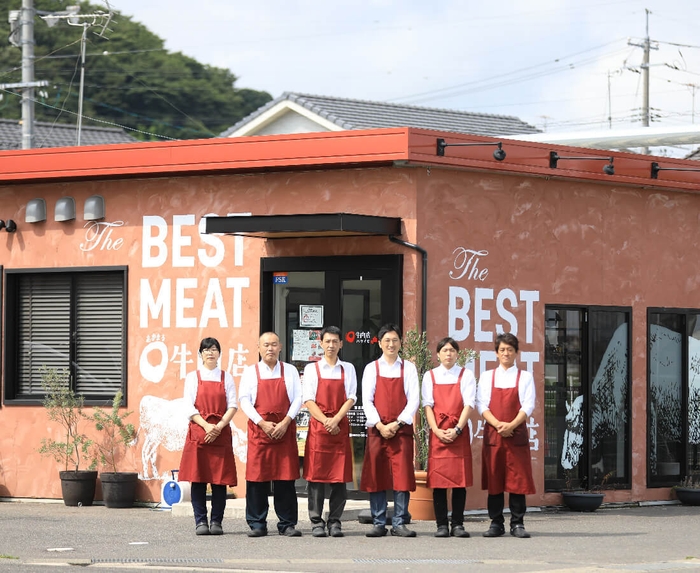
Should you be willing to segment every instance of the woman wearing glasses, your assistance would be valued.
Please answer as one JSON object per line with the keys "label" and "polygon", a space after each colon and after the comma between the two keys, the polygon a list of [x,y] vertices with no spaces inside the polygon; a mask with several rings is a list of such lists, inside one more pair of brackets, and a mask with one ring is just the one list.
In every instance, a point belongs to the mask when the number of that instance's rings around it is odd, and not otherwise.
{"label": "woman wearing glasses", "polygon": [[[184,400],[190,422],[179,470],[179,480],[191,482],[191,498],[196,526],[196,535],[223,535],[222,523],[226,502],[227,486],[237,486],[237,479],[230,423],[237,410],[236,391],[232,376],[218,367],[221,351],[220,343],[214,338],[204,338],[200,344],[199,351],[201,366],[195,371],[188,374],[185,381]],[[208,521],[206,501],[206,484],[211,484],[212,494],[211,517]]]}

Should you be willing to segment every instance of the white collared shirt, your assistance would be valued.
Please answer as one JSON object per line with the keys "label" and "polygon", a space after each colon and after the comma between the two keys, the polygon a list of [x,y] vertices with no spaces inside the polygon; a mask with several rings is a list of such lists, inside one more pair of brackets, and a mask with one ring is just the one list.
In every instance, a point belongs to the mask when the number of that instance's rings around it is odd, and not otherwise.
{"label": "white collared shirt", "polygon": [[[252,422],[257,424],[262,420],[262,416],[258,413],[254,406],[257,396],[258,379],[256,373],[255,365],[250,365],[245,368],[242,374],[239,389],[240,394],[239,399],[241,409]],[[286,415],[294,419],[301,408],[302,400],[301,384],[298,372],[294,366],[284,362],[284,379],[290,406]],[[273,368],[268,367],[262,359],[258,364],[260,379],[272,379],[281,377],[279,360]]]}
{"label": "white collared shirt", "polygon": [[[452,368],[447,369],[442,365],[424,374],[422,386],[422,402],[424,407],[427,406],[434,407],[433,384],[431,373],[432,371],[435,377],[435,384],[439,385],[448,384],[457,384],[462,367],[455,364]],[[460,392],[462,396],[463,406],[475,407],[476,391],[476,380],[471,370],[465,368],[460,384]]]}
{"label": "white collared shirt", "polygon": [[316,366],[318,364],[320,372],[322,378],[333,379],[341,379],[341,367],[342,365],[344,376],[344,384],[346,399],[352,399],[355,403],[357,400],[357,381],[355,369],[353,364],[338,359],[335,365],[330,365],[324,357],[319,361],[310,363],[305,366],[302,387],[302,404],[310,400],[315,402],[318,388],[318,380]]}
{"label": "white collared shirt", "polygon": [[[194,405],[197,397],[198,389],[198,380],[197,373],[199,372],[202,381],[211,382],[221,382],[221,370],[218,366],[212,370],[202,367],[197,370],[188,373],[185,380],[184,391],[185,410],[189,419],[200,413]],[[224,386],[227,402],[227,409],[237,408],[236,393],[235,383],[232,377],[228,372],[224,372]]]}
{"label": "white collared shirt", "polygon": [[[379,367],[379,372],[382,377],[397,378],[401,377],[401,364],[404,363],[404,392],[407,398],[407,403],[397,419],[408,425],[413,424],[413,418],[419,406],[420,395],[417,370],[414,364],[409,361],[404,361],[399,357],[391,366],[383,356],[378,359]],[[362,381],[363,408],[366,418],[366,427],[373,427],[382,420],[374,404],[374,399],[376,387],[376,369],[375,362],[370,362],[364,369]]]}
{"label": "white collared shirt", "polygon": [[[534,379],[531,373],[524,370],[520,370],[520,377],[518,393],[522,411],[529,417],[534,410],[535,404],[535,388]],[[493,369],[485,372],[481,375],[477,389],[476,404],[480,414],[489,409],[491,397],[491,382],[493,375]],[[515,388],[518,372],[517,364],[506,370],[500,364],[496,369],[494,388]]]}

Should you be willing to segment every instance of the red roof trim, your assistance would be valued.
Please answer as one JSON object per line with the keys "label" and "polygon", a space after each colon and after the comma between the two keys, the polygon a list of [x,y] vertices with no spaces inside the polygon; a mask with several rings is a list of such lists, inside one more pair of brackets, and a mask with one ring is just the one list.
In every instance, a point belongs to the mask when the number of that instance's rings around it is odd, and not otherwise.
{"label": "red roof trim", "polygon": [[[451,143],[483,142],[491,145],[499,139],[410,128],[383,129],[181,141],[25,150],[0,152],[0,183],[139,177],[182,176],[201,174],[344,167],[352,166],[373,167],[399,162],[418,167],[448,167],[516,175],[530,175],[551,178],[595,181],[603,184],[700,192],[700,172],[662,171],[657,179],[651,179],[651,163],[656,161],[663,167],[698,168],[698,161],[664,158],[567,146],[502,139],[503,149],[507,155],[503,162],[493,159],[494,145],[447,148],[444,156],[437,156],[437,139],[442,138]],[[603,160],[561,160],[555,170],[549,167],[549,151],[555,151],[561,156],[614,158],[615,175],[602,174]]]}

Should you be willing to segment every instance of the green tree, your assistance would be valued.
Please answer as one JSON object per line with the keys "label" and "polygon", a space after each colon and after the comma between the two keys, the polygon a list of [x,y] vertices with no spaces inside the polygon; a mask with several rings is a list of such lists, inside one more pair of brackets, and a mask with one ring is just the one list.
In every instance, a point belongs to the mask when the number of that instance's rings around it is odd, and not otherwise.
{"label": "green tree", "polygon": [[[271,96],[267,92],[235,88],[237,78],[230,70],[202,64],[181,53],[171,53],[165,50],[164,41],[141,24],[117,12],[105,38],[97,36],[98,27],[89,29],[87,35],[83,120],[84,125],[106,125],[86,118],[93,118],[138,130],[130,133],[139,139],[158,140],[157,135],[178,139],[206,138],[215,136],[270,100]],[[35,78],[50,81],[49,87],[36,90],[36,120],[75,124],[78,107],[80,68],[80,40],[83,29],[61,22],[51,28],[37,16],[35,20]],[[0,83],[21,82],[21,50],[7,43],[0,46]],[[77,2],[73,0],[35,0],[35,10],[53,11],[64,10],[67,5],[79,3],[83,14],[106,10],[101,3]],[[0,117],[13,119],[21,116],[20,97],[4,93],[0,105]],[[11,32],[6,16],[10,10],[19,10],[22,0],[0,0],[0,35],[6,39]]]}

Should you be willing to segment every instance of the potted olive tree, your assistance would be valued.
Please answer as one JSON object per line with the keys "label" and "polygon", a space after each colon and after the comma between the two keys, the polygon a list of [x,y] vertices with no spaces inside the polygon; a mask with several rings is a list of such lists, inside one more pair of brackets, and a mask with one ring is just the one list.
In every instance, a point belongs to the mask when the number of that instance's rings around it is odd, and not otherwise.
{"label": "potted olive tree", "polygon": [[121,390],[114,397],[110,409],[95,408],[90,417],[96,428],[100,433],[100,439],[95,440],[94,445],[101,466],[108,469],[100,473],[102,487],[103,501],[108,508],[128,508],[134,505],[138,476],[137,472],[125,472],[117,471],[118,465],[126,454],[127,449],[134,441],[136,434],[134,426],[124,420],[133,412],[129,411],[119,413],[123,394]]}
{"label": "potted olive tree", "polygon": [[683,504],[696,506],[700,505],[700,470],[695,469],[683,480],[679,486],[674,486],[673,491],[674,489],[677,499]]}
{"label": "potted olive tree", "polygon": [[607,484],[608,480],[613,476],[614,472],[610,472],[603,477],[600,484],[584,487],[587,482],[587,478],[579,480],[574,471],[575,467],[566,471],[565,481],[566,483],[566,488],[562,493],[562,501],[571,511],[592,512],[601,506],[604,500],[605,495],[603,490],[609,488]]}
{"label": "potted olive tree", "polygon": [[[41,455],[52,457],[65,468],[59,472],[64,503],[69,506],[88,506],[93,504],[97,474],[94,469],[97,461],[91,454],[92,441],[81,429],[87,417],[83,411],[84,399],[82,395],[77,394],[70,388],[68,371],[44,367],[41,371],[41,384],[45,394],[43,403],[50,421],[58,423],[62,429],[62,440],[44,438],[38,451]],[[89,469],[80,469],[87,464]]]}

